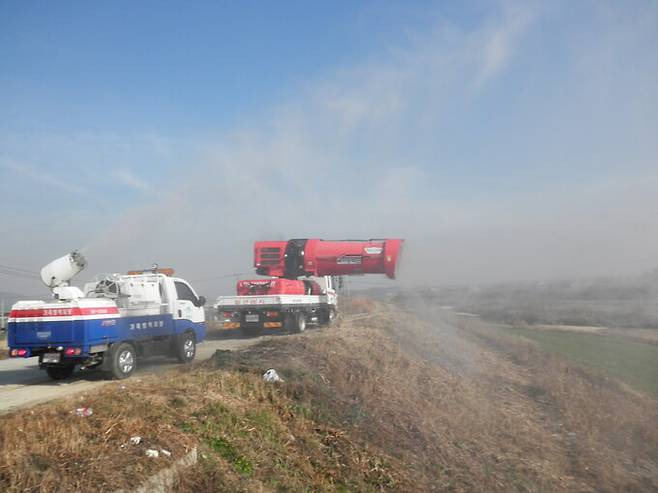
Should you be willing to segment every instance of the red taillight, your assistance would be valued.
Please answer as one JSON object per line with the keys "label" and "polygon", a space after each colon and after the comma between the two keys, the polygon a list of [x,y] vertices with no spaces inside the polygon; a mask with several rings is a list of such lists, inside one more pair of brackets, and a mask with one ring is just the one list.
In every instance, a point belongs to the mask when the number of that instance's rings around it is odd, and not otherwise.
{"label": "red taillight", "polygon": [[76,356],[81,354],[81,349],[79,348],[66,348],[65,353],[66,356]]}
{"label": "red taillight", "polygon": [[27,356],[28,352],[26,349],[12,349],[10,352],[10,356],[13,357],[23,357]]}
{"label": "red taillight", "polygon": [[274,318],[278,316],[279,316],[279,312],[275,311],[269,311],[265,313],[266,317],[270,318]]}

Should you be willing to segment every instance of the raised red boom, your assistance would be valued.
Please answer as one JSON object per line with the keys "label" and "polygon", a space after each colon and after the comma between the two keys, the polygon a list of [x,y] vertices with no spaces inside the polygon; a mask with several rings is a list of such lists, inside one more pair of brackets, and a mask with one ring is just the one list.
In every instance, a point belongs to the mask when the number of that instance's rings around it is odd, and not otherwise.
{"label": "raised red boom", "polygon": [[259,241],[254,243],[254,264],[257,274],[292,279],[304,276],[346,275],[361,274],[384,274],[391,279],[395,278],[397,265],[402,246],[403,239],[384,239],[327,241],[319,239],[295,239],[287,241]]}

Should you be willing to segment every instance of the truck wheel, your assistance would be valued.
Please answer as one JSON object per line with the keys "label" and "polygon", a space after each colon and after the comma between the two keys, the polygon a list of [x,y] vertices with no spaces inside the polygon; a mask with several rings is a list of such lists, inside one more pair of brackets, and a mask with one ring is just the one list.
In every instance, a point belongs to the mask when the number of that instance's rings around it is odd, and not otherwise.
{"label": "truck wheel", "polygon": [[299,333],[304,332],[306,328],[306,317],[304,313],[297,313],[295,318],[294,321],[294,332]]}
{"label": "truck wheel", "polygon": [[54,380],[60,380],[65,379],[71,377],[74,371],[75,367],[73,364],[68,366],[54,366],[46,367],[46,371],[49,377]]}
{"label": "truck wheel", "polygon": [[191,362],[194,358],[196,353],[196,342],[195,337],[191,332],[186,332],[178,337],[178,343],[177,358],[180,363],[187,363]]}
{"label": "truck wheel", "polygon": [[111,373],[113,378],[118,379],[125,379],[132,375],[136,367],[136,354],[133,346],[127,343],[120,343],[111,353]]}
{"label": "truck wheel", "polygon": [[327,325],[328,327],[332,327],[336,325],[337,321],[337,315],[336,311],[332,308],[330,308],[328,313],[327,320]]}
{"label": "truck wheel", "polygon": [[293,332],[294,328],[294,314],[292,313],[284,313],[282,323],[282,328],[283,328],[285,332]]}

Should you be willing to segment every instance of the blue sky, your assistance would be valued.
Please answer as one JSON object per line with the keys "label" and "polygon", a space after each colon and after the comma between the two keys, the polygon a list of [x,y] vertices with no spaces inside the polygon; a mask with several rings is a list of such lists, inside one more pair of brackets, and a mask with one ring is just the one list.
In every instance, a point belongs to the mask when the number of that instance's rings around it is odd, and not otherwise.
{"label": "blue sky", "polygon": [[[261,238],[375,236],[403,236],[408,238],[406,283],[470,282],[633,273],[656,267],[658,157],[658,6],[653,2],[420,2],[34,2],[0,1],[0,204],[2,208],[0,263],[32,270],[72,248],[82,248],[90,259],[90,272],[120,270],[156,261],[173,264],[190,279],[250,270],[251,241]],[[25,292],[38,287],[0,274],[0,291]],[[207,287],[210,295],[227,288],[219,284]]]}
{"label": "blue sky", "polygon": [[3,122],[12,130],[76,130],[82,127],[100,131],[154,130],[178,135],[231,127],[246,113],[256,112],[283,99],[292,97],[307,80],[318,77],[336,67],[352,64],[377,52],[379,44],[390,36],[400,36],[408,25],[419,18],[423,3],[413,6],[405,19],[393,18],[396,13],[405,13],[401,3],[382,4],[381,10],[372,2],[200,2],[192,6],[184,2],[119,1],[93,5],[88,2],[43,3],[35,2],[2,2],[1,54],[3,62],[3,106],[11,120]]}

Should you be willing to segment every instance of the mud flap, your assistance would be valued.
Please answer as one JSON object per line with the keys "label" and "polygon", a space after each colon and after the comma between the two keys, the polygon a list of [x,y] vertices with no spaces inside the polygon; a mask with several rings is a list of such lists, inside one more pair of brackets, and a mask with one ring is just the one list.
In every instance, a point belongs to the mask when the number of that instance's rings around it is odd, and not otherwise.
{"label": "mud flap", "polygon": [[117,346],[117,344],[111,344],[107,350],[103,353],[102,360],[101,364],[97,368],[102,371],[107,372],[111,371],[112,367],[112,354],[114,350]]}

